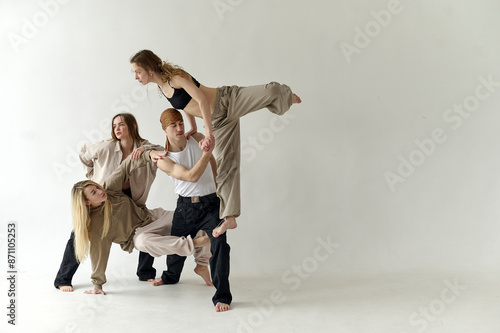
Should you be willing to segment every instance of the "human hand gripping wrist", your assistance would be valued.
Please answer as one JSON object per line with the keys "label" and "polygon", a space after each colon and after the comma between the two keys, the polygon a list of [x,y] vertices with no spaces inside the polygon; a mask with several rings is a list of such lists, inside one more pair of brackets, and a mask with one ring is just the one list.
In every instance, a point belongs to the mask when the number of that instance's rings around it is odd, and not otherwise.
{"label": "human hand gripping wrist", "polygon": [[163,151],[159,151],[153,150],[151,151],[150,151],[149,155],[151,159],[154,163],[156,163],[161,159],[167,155],[167,152]]}
{"label": "human hand gripping wrist", "polygon": [[206,141],[204,138],[203,140],[199,142],[199,146],[203,153],[211,154],[215,146],[215,141]]}
{"label": "human hand gripping wrist", "polygon": [[215,140],[214,136],[210,133],[211,134],[207,134],[207,136],[201,141],[200,142],[200,148],[205,151],[209,151],[208,150],[212,151],[215,145]]}

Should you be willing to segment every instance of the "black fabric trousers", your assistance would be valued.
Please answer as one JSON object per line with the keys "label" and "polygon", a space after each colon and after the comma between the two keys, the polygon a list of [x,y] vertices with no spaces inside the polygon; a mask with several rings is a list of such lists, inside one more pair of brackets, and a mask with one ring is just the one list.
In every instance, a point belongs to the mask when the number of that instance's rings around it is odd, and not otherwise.
{"label": "black fabric trousers", "polygon": [[[186,236],[190,235],[194,238],[199,229],[205,231],[209,237],[211,242],[211,251],[212,255],[210,261],[211,278],[216,290],[212,299],[214,306],[219,302],[230,304],[232,300],[229,284],[230,258],[230,247],[227,243],[226,232],[215,239],[212,235],[212,231],[218,226],[221,221],[219,217],[220,204],[220,200],[215,193],[205,196],[199,198],[199,202],[192,202],[192,198],[179,197],[173,219],[172,224],[172,236]],[[186,257],[174,254],[167,256],[167,270],[162,273],[162,279],[165,284],[174,284],[179,281]]]}
{"label": "black fabric trousers", "polygon": [[79,264],[76,258],[74,247],[74,232],[72,231],[69,239],[66,246],[60,268],[57,274],[53,285],[57,288],[60,286],[72,286],[72,278],[76,272],[79,266]]}
{"label": "black fabric trousers", "polygon": [[[66,245],[62,261],[54,282],[54,286],[57,288],[60,286],[72,286],[72,279],[78,268],[79,264],[76,258],[74,247],[74,232],[72,231],[69,239]],[[136,273],[140,281],[146,281],[149,279],[154,279],[156,276],[156,269],[153,267],[154,259],[149,253],[139,252],[138,268]],[[131,197],[130,189],[122,191],[123,193]]]}

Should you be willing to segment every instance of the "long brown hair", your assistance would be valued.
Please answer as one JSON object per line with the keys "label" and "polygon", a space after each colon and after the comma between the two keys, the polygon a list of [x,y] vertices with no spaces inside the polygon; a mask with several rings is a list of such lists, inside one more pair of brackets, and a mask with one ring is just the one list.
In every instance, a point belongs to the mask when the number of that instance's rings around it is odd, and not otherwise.
{"label": "long brown hair", "polygon": [[152,71],[158,73],[161,77],[163,82],[169,81],[173,76],[178,75],[189,79],[190,75],[180,67],[167,62],[162,60],[155,54],[149,50],[141,50],[131,57],[130,63],[134,63],[148,71]]}
{"label": "long brown hair", "polygon": [[142,141],[144,141],[144,139],[140,136],[139,131],[138,125],[136,119],[132,114],[128,113],[119,113],[113,117],[112,122],[111,133],[112,137],[111,141],[119,141],[119,140],[116,136],[114,131],[113,124],[114,120],[118,117],[122,117],[128,128],[129,133],[132,139],[137,146],[140,146]]}

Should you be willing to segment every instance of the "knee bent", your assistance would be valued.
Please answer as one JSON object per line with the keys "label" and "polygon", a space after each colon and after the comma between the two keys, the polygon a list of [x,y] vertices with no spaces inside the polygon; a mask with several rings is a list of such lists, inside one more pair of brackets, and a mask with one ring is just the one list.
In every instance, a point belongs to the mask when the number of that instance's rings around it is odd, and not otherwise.
{"label": "knee bent", "polygon": [[148,252],[146,251],[145,250],[145,241],[147,238],[148,237],[143,234],[141,234],[134,237],[134,247],[140,251],[144,252]]}

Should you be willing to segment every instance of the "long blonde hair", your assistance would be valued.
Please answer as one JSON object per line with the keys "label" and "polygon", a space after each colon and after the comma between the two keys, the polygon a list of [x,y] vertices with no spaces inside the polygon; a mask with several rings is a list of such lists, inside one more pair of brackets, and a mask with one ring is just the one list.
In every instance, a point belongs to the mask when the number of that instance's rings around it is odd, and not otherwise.
{"label": "long blonde hair", "polygon": [[161,76],[163,82],[166,82],[172,79],[173,76],[177,75],[182,76],[186,78],[190,78],[190,76],[185,70],[178,66],[162,60],[155,54],[149,50],[141,50],[131,57],[130,63],[134,63],[148,71],[150,70],[157,73]]}
{"label": "long blonde hair", "polygon": [[[72,213],[74,228],[75,239],[74,242],[75,254],[78,262],[81,262],[89,255],[90,243],[89,233],[93,231],[90,230],[91,225],[90,212],[90,206],[86,205],[87,200],[83,192],[84,188],[90,185],[94,185],[103,190],[103,187],[94,181],[88,180],[78,182],[74,185],[71,192],[72,202]],[[102,228],[102,238],[104,238],[109,231],[111,220],[111,204],[107,198],[102,206],[101,211],[104,217],[104,222]]]}

